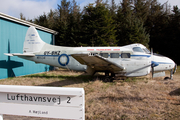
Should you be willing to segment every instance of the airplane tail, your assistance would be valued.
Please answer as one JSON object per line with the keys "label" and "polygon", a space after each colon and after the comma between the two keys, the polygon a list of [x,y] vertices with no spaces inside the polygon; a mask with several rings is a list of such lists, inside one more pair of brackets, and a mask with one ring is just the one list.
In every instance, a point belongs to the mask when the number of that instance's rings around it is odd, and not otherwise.
{"label": "airplane tail", "polygon": [[39,52],[41,50],[45,43],[46,42],[42,41],[37,31],[34,26],[32,26],[28,28],[25,39],[24,43],[23,52],[24,53],[32,53]]}

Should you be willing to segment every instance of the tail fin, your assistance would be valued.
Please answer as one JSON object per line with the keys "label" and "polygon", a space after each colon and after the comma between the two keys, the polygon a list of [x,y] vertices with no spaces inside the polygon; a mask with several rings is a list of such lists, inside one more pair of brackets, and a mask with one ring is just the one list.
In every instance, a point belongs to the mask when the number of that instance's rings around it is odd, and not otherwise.
{"label": "tail fin", "polygon": [[25,39],[24,43],[23,52],[24,53],[32,53],[39,52],[41,50],[45,43],[46,42],[42,41],[37,31],[34,26],[32,26],[28,28]]}

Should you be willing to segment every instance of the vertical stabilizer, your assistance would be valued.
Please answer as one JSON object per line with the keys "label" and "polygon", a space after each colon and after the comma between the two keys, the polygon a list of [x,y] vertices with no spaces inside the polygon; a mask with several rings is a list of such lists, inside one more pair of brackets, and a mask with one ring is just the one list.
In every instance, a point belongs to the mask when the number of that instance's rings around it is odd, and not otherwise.
{"label": "vertical stabilizer", "polygon": [[23,52],[24,53],[32,53],[39,52],[41,50],[45,43],[46,42],[42,41],[37,31],[34,26],[32,26],[28,28],[25,39],[24,43]]}

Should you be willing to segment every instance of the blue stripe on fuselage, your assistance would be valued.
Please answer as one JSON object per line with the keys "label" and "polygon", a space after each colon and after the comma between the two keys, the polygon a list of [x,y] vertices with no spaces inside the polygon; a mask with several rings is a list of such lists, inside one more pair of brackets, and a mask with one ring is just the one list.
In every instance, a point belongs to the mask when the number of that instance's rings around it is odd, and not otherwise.
{"label": "blue stripe on fuselage", "polygon": [[[151,55],[131,55],[131,57],[151,57]],[[35,55],[38,56],[44,56],[53,57],[57,57],[61,55]],[[122,56],[120,55],[119,55],[120,57]],[[72,55],[67,55],[70,56]],[[108,56],[110,56],[109,54]]]}
{"label": "blue stripe on fuselage", "polygon": [[151,57],[151,55],[131,55],[131,57]]}
{"label": "blue stripe on fuselage", "polygon": [[[59,57],[61,55],[35,55],[38,56],[42,56],[55,57]],[[70,56],[72,55],[67,55]]]}

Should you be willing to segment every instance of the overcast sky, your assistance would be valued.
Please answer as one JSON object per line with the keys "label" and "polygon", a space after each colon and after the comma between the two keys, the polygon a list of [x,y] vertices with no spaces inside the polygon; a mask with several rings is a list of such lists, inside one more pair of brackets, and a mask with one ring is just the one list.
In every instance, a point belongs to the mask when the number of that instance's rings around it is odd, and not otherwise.
{"label": "overcast sky", "polygon": [[[33,19],[40,15],[42,15],[44,12],[47,13],[51,10],[49,9],[53,9],[53,10],[57,8],[57,4],[61,4],[60,3],[61,0],[0,0],[0,12],[14,17],[20,18],[20,13],[23,13],[27,20],[28,19]],[[179,5],[178,6],[180,10],[180,0],[157,0],[162,4],[165,3],[167,1],[171,4],[171,7],[175,5]],[[76,0],[77,4],[81,6],[81,9],[89,3],[92,3],[96,0]],[[121,0],[115,0],[117,4],[119,4]],[[69,0],[71,1],[73,0]],[[110,1],[112,0],[108,0]]]}

